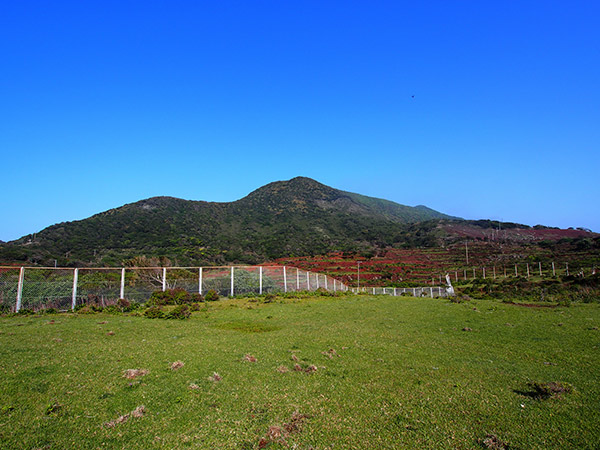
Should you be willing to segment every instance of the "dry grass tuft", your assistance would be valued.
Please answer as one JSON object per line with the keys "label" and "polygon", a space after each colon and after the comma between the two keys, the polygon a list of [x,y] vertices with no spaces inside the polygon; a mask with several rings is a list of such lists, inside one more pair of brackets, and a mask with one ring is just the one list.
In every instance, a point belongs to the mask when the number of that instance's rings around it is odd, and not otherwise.
{"label": "dry grass tuft", "polygon": [[304,369],[304,372],[308,373],[312,373],[317,371],[318,370],[316,366],[315,365],[311,365]]}
{"label": "dry grass tuft", "polygon": [[332,348],[331,347],[328,351],[324,351],[320,353],[322,354],[330,359],[331,359],[335,356],[339,357],[340,355]]}
{"label": "dry grass tuft", "polygon": [[173,372],[174,371],[178,370],[184,366],[184,364],[183,362],[178,360],[178,361],[173,362],[170,366],[170,368]]}
{"label": "dry grass tuft", "polygon": [[115,334],[115,332],[114,331],[110,331],[106,333],[108,334],[107,335],[111,336]]}
{"label": "dry grass tuft", "polygon": [[299,358],[294,354],[292,354],[291,359],[296,362],[300,361],[299,360]]}
{"label": "dry grass tuft", "polygon": [[145,413],[145,406],[141,405],[129,413],[124,415],[119,416],[118,418],[108,422],[104,424],[107,428],[112,428],[119,424],[124,423],[131,417],[138,418],[142,418]]}
{"label": "dry grass tuft", "polygon": [[280,373],[286,373],[290,370],[289,369],[287,366],[281,365],[275,369]]}
{"label": "dry grass tuft", "polygon": [[258,446],[259,449],[265,448],[271,443],[278,443],[284,446],[287,446],[286,438],[288,438],[290,434],[301,432],[303,424],[307,416],[296,411],[295,411],[288,422],[284,423],[283,426],[270,426],[267,431],[266,435],[260,439]]}
{"label": "dry grass tuft", "polygon": [[132,417],[137,418],[143,417],[146,411],[145,412],[145,407],[146,406],[143,405],[139,406],[130,413]]}
{"label": "dry grass tuft", "polygon": [[101,324],[106,324],[109,322],[105,321],[102,321],[97,323],[103,325]]}
{"label": "dry grass tuft", "polygon": [[294,371],[303,371],[302,366],[301,368],[300,364],[296,363],[293,368]]}
{"label": "dry grass tuft", "polygon": [[200,388],[197,384],[193,383],[192,382],[189,386],[190,389],[195,390],[200,389]]}
{"label": "dry grass tuft", "polygon": [[251,363],[257,362],[257,358],[250,354],[246,354],[244,357],[244,360],[248,362],[253,362]]}
{"label": "dry grass tuft", "polygon": [[209,380],[215,382],[219,382],[223,379],[222,378],[217,372],[213,372],[213,375],[209,377]]}
{"label": "dry grass tuft", "polygon": [[503,441],[496,436],[492,434],[488,434],[481,442],[484,447],[488,449],[495,450],[508,450],[511,448],[509,444]]}
{"label": "dry grass tuft", "polygon": [[138,377],[148,375],[149,371],[145,369],[128,369],[124,371],[123,377],[124,377],[128,379],[134,379]]}

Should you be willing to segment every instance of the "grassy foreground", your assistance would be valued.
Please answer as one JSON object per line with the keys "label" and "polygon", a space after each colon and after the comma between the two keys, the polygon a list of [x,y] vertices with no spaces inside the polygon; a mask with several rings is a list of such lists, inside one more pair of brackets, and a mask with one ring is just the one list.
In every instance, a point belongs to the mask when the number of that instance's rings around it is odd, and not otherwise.
{"label": "grassy foreground", "polygon": [[[336,298],[283,299],[267,304],[240,299],[212,303],[186,321],[151,320],[143,317],[106,314],[0,318],[0,448],[7,449],[122,448],[126,449],[231,448],[365,449],[370,448],[510,448],[531,449],[600,447],[600,330],[600,304],[579,304],[566,308],[530,308],[482,300],[459,304],[437,299],[352,296]],[[535,397],[530,382],[560,382],[572,389],[546,399]],[[127,369],[142,369],[148,373],[129,379],[123,376]],[[185,363],[178,370],[170,369],[176,360]]]}

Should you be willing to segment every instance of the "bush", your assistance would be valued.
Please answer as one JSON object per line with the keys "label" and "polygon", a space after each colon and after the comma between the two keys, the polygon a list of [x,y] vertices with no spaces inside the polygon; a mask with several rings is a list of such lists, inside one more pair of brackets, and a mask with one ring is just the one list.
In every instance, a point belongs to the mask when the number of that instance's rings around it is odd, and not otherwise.
{"label": "bush", "polygon": [[153,292],[148,302],[149,305],[154,306],[177,305],[189,303],[193,301],[194,296],[191,296],[188,292],[180,288],[175,289],[171,289],[163,291],[157,291]]}
{"label": "bush", "polygon": [[193,311],[200,311],[201,309],[201,304],[197,302],[190,304],[190,310]]}
{"label": "bush", "polygon": [[181,320],[189,318],[191,316],[191,312],[189,307],[186,303],[182,305],[176,306],[170,313],[166,315],[167,320],[168,319],[176,319]]}
{"label": "bush", "polygon": [[130,307],[131,305],[131,303],[127,300],[123,298],[122,298],[118,300],[117,305],[117,306],[123,310],[124,310]]}
{"label": "bush", "polygon": [[208,301],[215,301],[219,300],[219,296],[217,292],[214,290],[209,290],[204,297],[205,300]]}
{"label": "bush", "polygon": [[164,314],[161,309],[157,306],[153,306],[149,308],[144,312],[144,316],[151,319],[159,318],[163,318]]}

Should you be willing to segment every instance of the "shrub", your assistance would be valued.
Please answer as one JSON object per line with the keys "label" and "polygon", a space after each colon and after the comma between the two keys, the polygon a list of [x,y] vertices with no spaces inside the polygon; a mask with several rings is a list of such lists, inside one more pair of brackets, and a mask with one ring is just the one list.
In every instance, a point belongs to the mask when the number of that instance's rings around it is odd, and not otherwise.
{"label": "shrub", "polygon": [[185,304],[177,306],[168,314],[166,316],[167,319],[176,319],[181,320],[189,318],[191,316],[191,312],[189,306]]}
{"label": "shrub", "polygon": [[199,311],[201,310],[201,306],[200,303],[199,303],[195,302],[197,303],[192,303],[190,306],[190,310],[193,311]]}
{"label": "shrub", "polygon": [[214,290],[209,290],[204,297],[205,300],[208,301],[216,301],[220,298],[219,297],[218,293]]}
{"label": "shrub", "polygon": [[117,306],[123,310],[124,310],[130,307],[131,305],[131,303],[127,300],[123,298],[122,298],[118,300],[117,305]]}
{"label": "shrub", "polygon": [[144,312],[145,317],[152,319],[165,317],[164,316],[164,314],[158,306],[153,306],[149,308]]}
{"label": "shrub", "polygon": [[191,302],[193,297],[186,291],[180,288],[175,289],[171,289],[163,291],[157,291],[153,292],[148,302],[149,305],[154,306],[177,305],[183,304]]}
{"label": "shrub", "polygon": [[191,295],[190,302],[195,303],[199,303],[204,302],[204,298],[201,294],[197,293],[195,293]]}

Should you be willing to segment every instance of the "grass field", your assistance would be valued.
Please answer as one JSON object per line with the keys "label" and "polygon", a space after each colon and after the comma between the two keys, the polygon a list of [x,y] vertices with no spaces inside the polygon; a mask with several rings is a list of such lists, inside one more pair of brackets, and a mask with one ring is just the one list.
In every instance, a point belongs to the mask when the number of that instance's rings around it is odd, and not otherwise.
{"label": "grass field", "polygon": [[[600,304],[581,304],[560,308],[530,308],[484,300],[455,304],[447,300],[360,296],[332,298],[278,299],[268,304],[241,298],[211,303],[187,320],[152,320],[139,316],[96,314],[69,314],[0,318],[0,448],[9,449],[121,448],[125,449],[232,448],[365,449],[482,448],[539,449],[600,447]],[[568,391],[544,399],[535,395],[530,383],[560,382]],[[124,377],[126,369],[141,369],[147,373],[131,379]],[[174,371],[170,366],[179,360],[185,365]]]}

